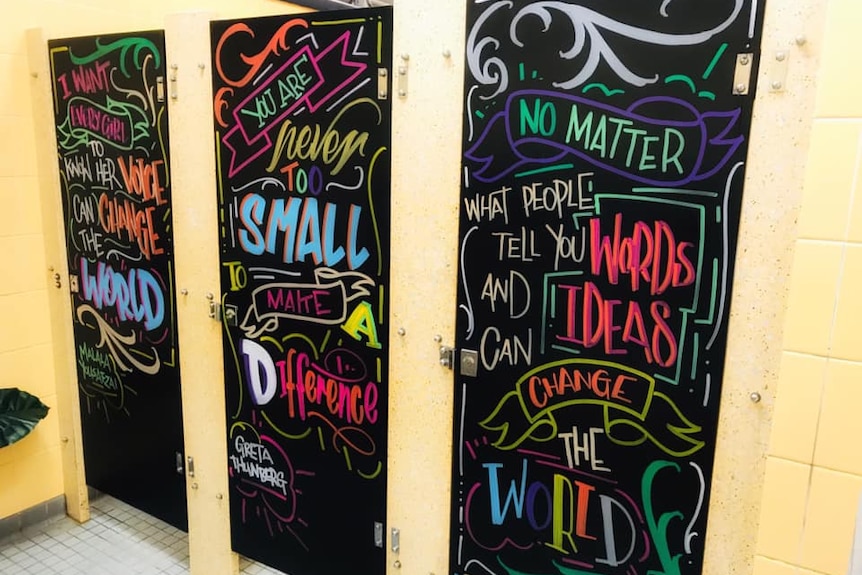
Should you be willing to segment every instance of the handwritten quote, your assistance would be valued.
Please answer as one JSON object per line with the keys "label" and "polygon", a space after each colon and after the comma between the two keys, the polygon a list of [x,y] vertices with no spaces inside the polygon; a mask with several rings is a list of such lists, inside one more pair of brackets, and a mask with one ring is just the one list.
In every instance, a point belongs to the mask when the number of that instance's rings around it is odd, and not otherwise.
{"label": "handwritten quote", "polygon": [[[387,407],[389,167],[389,103],[378,91],[378,76],[390,51],[389,10],[355,13],[271,18],[213,23],[212,30],[219,216],[220,220],[229,467],[234,549],[287,572],[327,573],[346,569],[374,572],[383,568],[384,552],[380,538],[385,517]],[[332,540],[339,540],[340,553],[332,553]]]}
{"label": "handwritten quote", "polygon": [[759,31],[756,1],[729,0],[696,9],[678,2],[647,2],[635,9],[577,1],[518,0],[468,3],[461,210],[457,348],[476,357],[477,375],[457,373],[450,570],[457,575],[699,574],[701,570],[735,246],[752,95],[735,95],[731,89],[736,53],[755,54]]}

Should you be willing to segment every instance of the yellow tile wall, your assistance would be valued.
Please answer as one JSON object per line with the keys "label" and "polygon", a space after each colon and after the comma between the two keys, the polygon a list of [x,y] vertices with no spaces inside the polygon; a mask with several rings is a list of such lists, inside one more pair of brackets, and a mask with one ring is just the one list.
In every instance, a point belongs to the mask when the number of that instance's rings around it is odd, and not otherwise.
{"label": "yellow tile wall", "polygon": [[813,124],[793,266],[791,273],[782,360],[764,485],[754,575],[843,575],[847,573],[857,505],[862,492],[862,449],[858,446],[862,433],[862,259],[862,195],[859,188],[862,171],[862,75],[855,71],[862,70],[862,40],[857,33],[862,21],[862,3],[855,0],[829,0]]}
{"label": "yellow tile wall", "polygon": [[0,388],[17,387],[36,395],[51,408],[48,418],[40,423],[32,433],[17,443],[0,449],[0,519],[62,494],[63,490],[57,411],[57,400],[52,363],[51,334],[47,311],[47,278],[36,173],[35,144],[23,30],[15,13],[17,4],[3,3],[4,18],[0,18],[0,151],[0,264],[2,268],[0,283]]}

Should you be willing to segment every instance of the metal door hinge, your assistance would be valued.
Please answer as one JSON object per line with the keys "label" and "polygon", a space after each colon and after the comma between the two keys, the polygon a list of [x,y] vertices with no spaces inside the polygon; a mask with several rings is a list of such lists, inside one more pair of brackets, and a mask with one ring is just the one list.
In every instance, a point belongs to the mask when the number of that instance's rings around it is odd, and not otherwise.
{"label": "metal door hinge", "polygon": [[400,530],[397,528],[391,528],[391,551],[394,553],[400,553]]}
{"label": "metal door hinge", "polygon": [[75,294],[79,293],[79,281],[77,275],[69,275],[69,286],[70,292]]}
{"label": "metal door hinge", "polygon": [[177,73],[178,67],[175,63],[170,66],[171,72],[169,78],[170,89],[169,90],[171,100],[178,100],[177,79]]}
{"label": "metal door hinge", "polygon": [[408,77],[409,69],[408,65],[409,61],[409,54],[405,53],[400,55],[400,61],[397,69],[398,75],[398,96],[403,98],[408,95]]}
{"label": "metal door hinge", "polygon": [[378,71],[378,99],[383,100],[388,99],[388,82],[389,76],[387,68],[379,68]]}
{"label": "metal door hinge", "polygon": [[780,50],[775,53],[773,58],[766,63],[769,88],[770,92],[780,92],[785,90],[786,86],[788,68],[789,54],[787,50]]}
{"label": "metal door hinge", "polygon": [[737,55],[733,81],[732,92],[733,95],[747,95],[750,89],[751,73],[753,66],[753,61],[754,55],[750,53],[741,53]]}
{"label": "metal door hinge", "polygon": [[189,477],[195,477],[194,460],[192,456],[188,456],[187,459],[187,465],[188,473]]}
{"label": "metal door hinge", "polygon": [[176,473],[182,475],[184,472],[183,458],[183,454],[179,451],[175,453],[175,457]]}
{"label": "metal door hinge", "polygon": [[375,547],[380,548],[384,548],[384,527],[382,522],[374,522],[374,541]]}

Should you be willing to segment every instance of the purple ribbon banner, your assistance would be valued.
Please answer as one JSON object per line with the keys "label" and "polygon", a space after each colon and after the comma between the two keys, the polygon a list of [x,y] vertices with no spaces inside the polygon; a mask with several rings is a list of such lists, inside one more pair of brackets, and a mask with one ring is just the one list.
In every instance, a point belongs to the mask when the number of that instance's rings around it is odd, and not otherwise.
{"label": "purple ribbon banner", "polygon": [[659,186],[680,186],[709,178],[726,166],[744,140],[737,127],[740,109],[702,113],[685,100],[669,97],[652,97],[641,99],[624,109],[564,93],[540,90],[522,90],[510,94],[503,110],[492,116],[474,144],[464,155],[473,165],[472,177],[484,183],[493,183],[511,174],[567,161],[574,156],[595,167],[644,184]]}

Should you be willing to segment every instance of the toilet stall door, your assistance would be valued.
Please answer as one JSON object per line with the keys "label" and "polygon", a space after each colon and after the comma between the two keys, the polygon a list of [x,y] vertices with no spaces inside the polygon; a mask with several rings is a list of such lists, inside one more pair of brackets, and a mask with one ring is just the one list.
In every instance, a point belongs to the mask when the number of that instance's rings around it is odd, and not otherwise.
{"label": "toilet stall door", "polygon": [[59,167],[67,249],[86,476],[87,484],[185,530],[187,519],[183,458],[183,433],[174,285],[168,131],[164,39],[161,31],[55,40],[49,43]]}
{"label": "toilet stall door", "polygon": [[697,575],[702,568],[738,228],[764,3],[757,0],[602,2],[589,0],[469,1],[467,13],[457,344],[450,568],[456,575]]}
{"label": "toilet stall door", "polygon": [[387,460],[389,249],[391,8],[217,22],[212,23],[214,105],[222,279],[221,314],[224,330],[228,465],[233,550],[294,575],[384,574]]}

